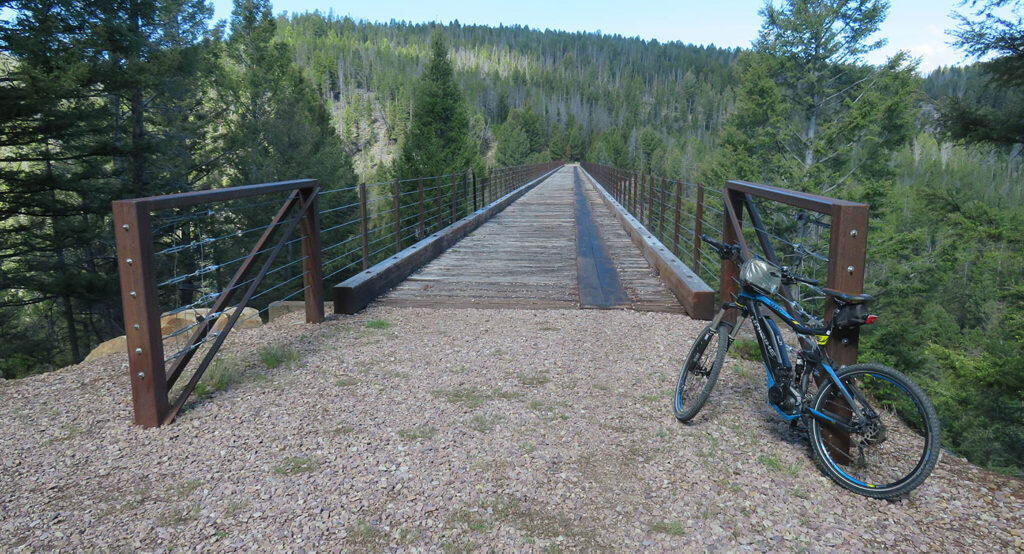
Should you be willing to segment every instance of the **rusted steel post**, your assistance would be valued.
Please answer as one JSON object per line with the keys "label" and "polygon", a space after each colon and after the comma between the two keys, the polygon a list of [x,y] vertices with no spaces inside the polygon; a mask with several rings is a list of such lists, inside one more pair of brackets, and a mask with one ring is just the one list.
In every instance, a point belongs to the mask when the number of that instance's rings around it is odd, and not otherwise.
{"label": "rusted steel post", "polygon": [[321,255],[322,249],[320,235],[319,208],[318,200],[319,188],[313,180],[313,186],[300,188],[300,195],[303,205],[310,203],[310,208],[303,216],[300,222],[300,227],[302,235],[303,271],[305,314],[307,323],[320,323],[324,321],[323,286],[323,269]]}
{"label": "rusted steel post", "polygon": [[662,240],[664,233],[664,212],[666,201],[666,180],[663,176],[661,179],[660,199],[658,223],[657,225],[658,229],[657,236],[659,240]]}
{"label": "rusted steel post", "polygon": [[435,205],[435,216],[437,220],[437,228],[444,228],[444,221],[442,207],[442,195],[443,197],[442,184],[439,176],[434,179],[434,193]]}
{"label": "rusted steel post", "polygon": [[[864,269],[866,258],[866,245],[869,209],[867,205],[833,204],[832,211],[827,284],[828,288],[852,294],[860,294],[863,290]],[[832,335],[827,347],[829,354],[839,367],[856,363],[859,339],[858,329],[848,330]],[[835,306],[830,296],[826,302],[826,322],[831,320]]]}
{"label": "rusted steel post", "polygon": [[694,249],[693,253],[694,257],[694,272],[698,271],[699,264],[701,253],[702,242],[700,237],[703,233],[704,194],[704,185],[701,183],[697,183],[697,200],[694,227],[694,234],[693,241]]}
{"label": "rusted steel post", "polygon": [[475,170],[472,170],[472,181],[473,203],[473,211],[475,212],[479,210],[477,192],[477,179],[475,174]]}
{"label": "rusted steel post", "polygon": [[368,225],[367,202],[367,196],[365,183],[358,184],[358,192],[360,204],[361,241],[362,261],[362,268],[366,270],[369,266],[368,237]]}
{"label": "rusted steel post", "polygon": [[[676,202],[674,218],[673,233],[673,253],[679,256],[679,240],[680,222],[682,206],[681,204],[682,194],[682,184],[680,180],[676,178]],[[694,273],[698,271],[697,266],[694,266]]]}
{"label": "rusted steel post", "polygon": [[[744,252],[747,252],[742,236],[742,209],[743,205],[742,194],[730,190],[726,187],[724,196],[725,202],[723,220],[723,242],[727,244],[739,243]],[[738,283],[739,275],[739,266],[730,260],[722,260],[720,274],[719,303],[729,302],[734,300],[740,292]],[[736,319],[736,310],[730,310],[724,318],[733,324]]]}
{"label": "rusted steel post", "polygon": [[417,190],[418,198],[417,202],[418,206],[418,229],[417,238],[422,238],[426,235],[425,228],[425,217],[424,196],[423,181],[420,177],[417,181]]}
{"label": "rusted steel post", "polygon": [[654,193],[655,181],[653,174],[648,174],[648,183],[647,192],[648,196],[647,209],[647,227],[649,231],[653,228],[654,201],[655,195]]}
{"label": "rusted steel post", "polygon": [[450,206],[451,222],[453,223],[457,220],[456,201],[456,179],[454,173],[450,179]]}
{"label": "rusted steel post", "polygon": [[130,201],[114,201],[113,210],[124,319],[127,344],[135,423],[147,427],[158,427],[169,410],[160,317],[153,259],[151,220],[148,204]]}
{"label": "rusted steel post", "polygon": [[401,219],[400,200],[399,181],[396,177],[393,182],[392,188],[393,202],[394,226],[394,230],[395,254],[401,251],[402,238],[401,237]]}

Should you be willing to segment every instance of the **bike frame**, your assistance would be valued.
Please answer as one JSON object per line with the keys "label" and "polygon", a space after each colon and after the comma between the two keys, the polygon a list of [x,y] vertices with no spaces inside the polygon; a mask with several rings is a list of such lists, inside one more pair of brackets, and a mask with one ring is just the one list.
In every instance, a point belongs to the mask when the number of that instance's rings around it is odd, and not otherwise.
{"label": "bike frame", "polygon": [[[786,346],[777,325],[761,311],[761,305],[780,318],[800,337],[801,343],[816,360],[815,367],[805,367],[800,379],[800,389],[793,392],[798,393],[799,409],[796,414],[787,414],[775,403],[770,404],[784,420],[791,421],[808,414],[820,420],[825,421],[849,431],[854,431],[860,422],[865,420],[859,406],[869,405],[858,390],[852,394],[838,378],[831,361],[821,347],[826,344],[830,334],[829,329],[808,327],[790,315],[787,310],[771,299],[757,291],[745,286],[738,295],[736,303],[725,303],[710,325],[715,330],[722,324],[731,325],[722,321],[728,309],[737,309],[743,318],[730,331],[727,348],[731,346],[744,322],[751,317],[757,340],[764,360],[767,387],[771,389],[775,385],[778,372],[793,369],[786,352]],[[806,406],[803,398],[807,387],[807,378],[811,373],[819,376],[823,372],[836,386],[850,407],[854,407],[855,417],[846,421],[840,415],[824,413]],[[862,402],[853,402],[855,394]],[[816,341],[809,340],[811,336],[816,337]]]}

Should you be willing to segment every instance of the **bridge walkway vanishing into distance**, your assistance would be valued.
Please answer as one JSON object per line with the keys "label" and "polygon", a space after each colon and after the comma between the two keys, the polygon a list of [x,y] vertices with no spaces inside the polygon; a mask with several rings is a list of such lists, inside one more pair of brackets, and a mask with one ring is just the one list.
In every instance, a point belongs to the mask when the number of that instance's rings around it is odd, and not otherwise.
{"label": "bridge walkway vanishing into distance", "polygon": [[381,299],[383,305],[449,308],[595,309],[631,309],[639,311],[685,313],[683,307],[659,278],[600,195],[585,172],[576,166],[564,166],[513,204],[407,279]]}

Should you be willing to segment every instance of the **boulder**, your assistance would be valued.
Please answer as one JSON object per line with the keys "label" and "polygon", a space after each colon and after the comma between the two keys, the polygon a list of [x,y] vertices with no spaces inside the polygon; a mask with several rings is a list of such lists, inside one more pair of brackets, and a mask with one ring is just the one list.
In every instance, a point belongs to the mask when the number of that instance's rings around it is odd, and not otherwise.
{"label": "boulder", "polygon": [[96,359],[115,354],[125,354],[127,351],[127,343],[126,336],[123,335],[104,342],[91,351],[84,361],[88,362]]}

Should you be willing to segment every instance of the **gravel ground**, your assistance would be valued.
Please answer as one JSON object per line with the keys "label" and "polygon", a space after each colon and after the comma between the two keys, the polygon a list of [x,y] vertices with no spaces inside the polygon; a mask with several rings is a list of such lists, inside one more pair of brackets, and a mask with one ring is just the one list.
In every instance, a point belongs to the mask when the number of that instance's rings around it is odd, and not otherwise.
{"label": "gravel ground", "polygon": [[[805,438],[771,413],[763,400],[763,375],[752,363],[730,360],[708,405],[691,426],[675,422],[669,404],[677,369],[701,324],[677,315],[611,311],[444,310],[376,307],[354,317],[334,317],[320,326],[301,325],[301,313],[263,328],[238,332],[228,343],[229,354],[245,371],[239,384],[195,400],[174,424],[154,431],[133,427],[124,358],[117,356],[18,381],[0,381],[0,550],[104,550],[473,551],[709,550],[910,551],[1011,551],[1024,549],[1024,483],[979,469],[946,454],[931,478],[908,498],[890,503],[845,493],[815,469]],[[271,370],[260,363],[255,350],[264,344],[287,345],[302,353],[297,362]]]}

